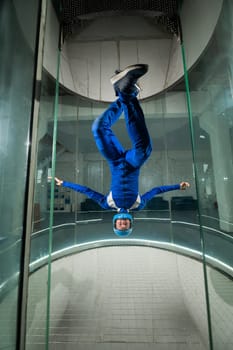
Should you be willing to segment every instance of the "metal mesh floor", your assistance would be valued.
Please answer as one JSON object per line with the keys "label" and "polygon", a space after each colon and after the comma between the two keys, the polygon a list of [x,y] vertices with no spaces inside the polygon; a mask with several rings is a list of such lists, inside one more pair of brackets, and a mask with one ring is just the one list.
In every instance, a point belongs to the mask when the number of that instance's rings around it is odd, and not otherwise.
{"label": "metal mesh floor", "polygon": [[[182,349],[205,350],[196,327],[185,305],[177,270],[176,255],[168,252],[151,248],[131,247],[112,247],[91,250],[55,261],[52,267],[52,283],[50,329],[50,349],[85,350],[105,350],[145,350],[149,349],[166,350]],[[44,348],[44,328],[46,297],[46,286],[47,274],[45,267],[30,277],[30,302],[28,318],[28,328],[27,349],[36,350]]]}

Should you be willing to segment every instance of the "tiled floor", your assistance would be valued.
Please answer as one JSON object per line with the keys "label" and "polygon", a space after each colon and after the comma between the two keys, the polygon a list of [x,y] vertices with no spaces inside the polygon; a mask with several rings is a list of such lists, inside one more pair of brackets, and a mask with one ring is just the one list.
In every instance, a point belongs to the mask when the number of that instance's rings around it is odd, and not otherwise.
{"label": "tiled floor", "polygon": [[[153,248],[133,247],[109,247],[91,250],[55,261],[52,267],[52,276],[50,326],[50,349],[75,350],[175,350],[207,350],[202,343],[198,332],[186,308],[177,271],[177,258],[175,254]],[[43,268],[30,277],[30,287],[29,300],[27,350],[35,350],[44,349],[45,334],[47,269]]]}

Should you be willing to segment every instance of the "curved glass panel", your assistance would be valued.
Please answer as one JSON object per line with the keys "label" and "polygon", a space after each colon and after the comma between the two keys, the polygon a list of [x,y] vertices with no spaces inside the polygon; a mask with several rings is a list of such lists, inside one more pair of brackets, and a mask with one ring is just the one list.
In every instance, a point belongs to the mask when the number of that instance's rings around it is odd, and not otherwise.
{"label": "curved glass panel", "polygon": [[[196,177],[198,189],[198,197],[200,220],[204,243],[206,262],[221,264],[224,272],[224,264],[232,269],[233,198],[232,188],[233,174],[233,141],[232,127],[233,123],[232,112],[232,62],[233,54],[232,49],[233,5],[231,1],[224,0],[218,22],[208,46],[196,66],[189,72],[190,94],[192,113],[193,137],[195,157]],[[232,308],[226,296],[227,293],[232,293],[233,288],[231,279],[224,277],[216,271],[207,268],[207,280],[210,320],[212,335],[212,349],[230,349],[233,345],[231,337],[233,320]]]}
{"label": "curved glass panel", "polygon": [[[233,247],[233,196],[232,192],[233,172],[233,84],[232,79],[233,5],[231,0],[224,0],[222,10],[212,37],[202,56],[189,73],[189,91],[182,80],[163,94],[141,102],[153,146],[153,153],[141,169],[140,188],[141,195],[156,186],[178,183],[188,181],[192,185],[188,190],[168,192],[153,198],[142,211],[134,213],[134,232],[124,240],[114,234],[112,227],[113,212],[103,210],[94,202],[83,195],[66,188],[54,185],[49,179],[50,175],[72,182],[87,186],[103,194],[108,194],[111,178],[107,163],[97,150],[91,130],[93,121],[107,108],[108,104],[83,98],[73,95],[59,86],[64,71],[59,72],[59,59],[64,60],[58,51],[59,21],[51,2],[47,2],[49,14],[46,24],[45,44],[37,140],[37,162],[33,211],[33,230],[31,238],[30,273],[34,272],[42,266],[46,266],[36,286],[29,283],[27,325],[27,349],[46,347],[53,343],[54,337],[50,339],[50,312],[56,306],[50,298],[50,287],[58,280],[50,262],[65,255],[100,246],[123,245],[145,245],[171,250],[203,261],[203,273],[199,277],[207,299],[199,301],[208,309],[208,320],[204,319],[204,324],[209,325],[210,345],[206,331],[202,333],[206,347],[216,350],[232,349],[233,317],[232,305]],[[0,6],[0,37],[4,48],[0,56],[1,89],[0,124],[0,160],[4,165],[0,172],[1,185],[0,286],[0,349],[16,347],[17,321],[17,310],[20,292],[19,288],[22,248],[24,243],[25,193],[28,164],[28,146],[30,130],[34,73],[38,2],[2,0]],[[114,131],[125,148],[131,148],[123,116],[114,126]],[[186,104],[186,96],[190,98],[191,106]]]}
{"label": "curved glass panel", "polygon": [[[41,84],[37,137],[37,152],[34,199],[34,210],[31,240],[30,261],[29,269],[31,270],[35,264],[41,261],[45,261],[47,267],[36,289],[31,285],[30,278],[29,282],[27,316],[27,331],[26,348],[30,348],[39,344],[43,344],[43,348],[48,348],[49,321],[50,305],[51,261],[53,224],[53,204],[55,201],[54,186],[51,186],[51,182],[50,178],[54,171],[55,159],[55,153],[60,151],[59,145],[56,145],[56,135],[54,132],[54,124],[56,128],[58,111],[58,83],[48,74],[46,69],[48,65],[52,65],[52,71],[55,77],[59,71],[60,51],[58,50],[59,38],[59,23],[54,10],[52,3],[44,1],[43,4],[45,8],[46,18],[46,23],[43,43],[41,43],[41,48],[43,55],[41,63],[43,67],[42,71]],[[36,326],[39,330],[38,334],[35,333],[35,312],[40,319],[40,324]],[[41,232],[39,239],[35,239],[35,232]],[[51,16],[54,21],[53,26],[51,26]],[[37,292],[38,287],[39,293]]]}
{"label": "curved glass panel", "polygon": [[39,5],[39,1],[28,2],[20,0],[2,0],[0,4],[0,40],[1,44],[0,63],[0,178],[0,220],[1,224],[0,235],[0,349],[12,349],[16,347],[17,323],[20,318],[18,311],[21,305],[22,277],[22,254],[25,244],[25,228],[26,190],[28,186],[27,180],[29,149],[31,140],[29,138],[31,126],[32,100],[36,58],[36,45]]}
{"label": "curved glass panel", "polygon": [[[229,20],[232,5],[228,1],[224,1],[224,7],[212,40],[200,61],[189,73],[192,115],[189,115],[186,103],[186,94],[184,81],[163,94],[142,102],[142,106],[153,144],[153,151],[151,157],[141,170],[140,183],[140,193],[144,193],[155,186],[178,183],[182,181],[190,181],[191,187],[186,191],[169,192],[156,197],[145,209],[134,214],[134,231],[128,238],[123,240],[115,235],[112,229],[112,212],[103,210],[94,202],[81,194],[60,186],[55,186],[54,193],[48,178],[51,174],[52,148],[54,140],[54,117],[55,81],[44,71],[42,86],[42,94],[38,143],[38,163],[35,202],[36,214],[31,245],[31,263],[30,268],[32,272],[52,259],[56,259],[67,254],[101,245],[128,244],[155,245],[162,248],[174,250],[199,259],[203,259],[203,235],[205,246],[205,262],[211,266],[205,265],[200,279],[204,290],[205,286],[209,303],[211,327],[213,334],[209,347],[228,346],[230,341],[226,334],[224,342],[216,329],[219,319],[214,293],[218,294],[227,310],[225,319],[221,319],[223,328],[231,310],[224,303],[229,301],[216,281],[221,280],[225,288],[232,288],[228,278],[219,276],[218,269],[230,275],[233,264],[231,250],[232,238],[229,234],[232,227],[231,210],[232,206],[231,195],[228,191],[232,175],[231,171],[232,133],[230,101],[231,84],[230,48],[221,41],[222,49],[219,62],[224,62],[216,70],[216,63],[210,64],[214,52],[217,56],[216,43],[220,44],[219,37],[225,36],[223,22]],[[65,180],[87,186],[103,194],[109,193],[110,179],[108,164],[99,153],[94,142],[91,130],[93,121],[107,108],[108,104],[75,96],[60,87],[58,106],[58,120],[56,137],[56,177]],[[30,290],[28,325],[28,348],[33,345],[46,342],[45,333],[35,334],[38,325],[33,322],[33,315],[36,309],[41,311],[41,330],[46,324],[46,311],[47,283],[55,284],[56,277],[51,268],[51,281],[46,274],[40,285],[41,297],[37,300],[35,290]],[[114,131],[122,144],[128,149],[130,145],[123,117],[114,126]],[[51,252],[48,245],[49,235],[51,193],[53,202],[52,209],[53,218],[52,243]],[[204,334],[206,347],[209,346],[208,335]],[[190,134],[190,116],[192,123],[193,135]],[[202,305],[206,305],[206,300],[201,300]],[[54,309],[53,299],[50,308]],[[204,319],[205,325],[209,323]],[[230,325],[226,329],[231,330]]]}

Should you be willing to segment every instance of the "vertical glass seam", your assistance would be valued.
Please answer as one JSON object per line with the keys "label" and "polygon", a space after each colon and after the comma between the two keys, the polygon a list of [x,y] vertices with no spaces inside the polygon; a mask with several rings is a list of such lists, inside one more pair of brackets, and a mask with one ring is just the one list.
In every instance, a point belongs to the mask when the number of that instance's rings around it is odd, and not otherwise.
{"label": "vertical glass seam", "polygon": [[188,113],[191,140],[192,154],[193,163],[194,177],[196,189],[198,205],[197,209],[198,213],[200,229],[200,238],[202,250],[203,268],[204,279],[205,291],[206,301],[207,317],[209,336],[210,346],[210,350],[213,350],[213,344],[211,320],[211,316],[209,296],[209,292],[207,275],[207,271],[205,255],[205,241],[201,216],[200,212],[199,195],[199,189],[197,179],[197,171],[196,162],[195,147],[194,136],[193,121],[190,92],[188,75],[187,70],[184,45],[181,39],[181,47],[183,66],[186,91],[186,97]]}
{"label": "vertical glass seam", "polygon": [[[52,151],[52,155],[51,178],[52,176],[51,185],[50,203],[49,226],[49,233],[48,256],[48,265],[47,296],[46,319],[46,333],[45,337],[46,345],[46,350],[50,349],[49,348],[49,340],[50,316],[51,292],[51,272],[52,254],[53,232],[54,206],[54,198],[55,180],[54,182],[56,167],[56,152],[57,130],[58,117],[59,103],[59,83],[60,61],[61,54],[60,41],[60,34],[59,37],[59,43],[57,57],[57,61],[56,80],[55,89],[54,112],[53,118],[54,122],[53,135]],[[60,30],[61,33],[61,27]]]}
{"label": "vertical glass seam", "polygon": [[29,269],[30,257],[30,249],[33,214],[33,201],[35,182],[35,154],[36,150],[38,122],[39,98],[37,102],[37,96],[39,92],[40,86],[38,88],[38,83],[41,79],[42,69],[41,65],[43,52],[42,48],[44,44],[44,33],[45,35],[44,27],[47,10],[47,0],[39,1],[37,5],[37,15],[36,32],[34,44],[34,67],[32,92],[31,101],[32,99],[30,122],[28,134],[28,142],[30,145],[27,158],[28,163],[27,170],[26,179],[24,204],[23,225],[22,245],[20,262],[18,298],[17,313],[16,349],[25,349],[26,335],[27,310],[28,304],[27,296],[28,290]]}

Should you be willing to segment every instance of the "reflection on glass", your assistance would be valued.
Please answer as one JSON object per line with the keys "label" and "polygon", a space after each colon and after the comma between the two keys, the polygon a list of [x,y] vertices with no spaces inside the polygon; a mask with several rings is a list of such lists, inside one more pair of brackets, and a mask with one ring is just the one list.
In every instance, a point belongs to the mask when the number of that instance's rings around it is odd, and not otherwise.
{"label": "reflection on glass", "polygon": [[[194,139],[196,159],[197,179],[201,221],[205,244],[205,253],[208,261],[213,265],[221,266],[222,270],[231,276],[233,264],[232,255],[233,211],[233,193],[232,189],[233,179],[233,131],[232,66],[233,54],[232,50],[233,36],[233,6],[232,1],[224,0],[222,10],[215,30],[207,48],[198,63],[190,73],[189,77],[194,129]],[[208,282],[213,349],[227,349],[233,347],[231,336],[232,332],[233,317],[226,295],[226,290],[232,294],[232,277],[225,277],[215,270],[208,269]]]}
{"label": "reflection on glass", "polygon": [[[24,243],[23,230],[24,232],[23,222],[24,218],[26,178],[28,163],[28,137],[30,129],[31,119],[32,96],[35,64],[35,50],[37,23],[38,0],[29,4],[24,1],[17,1],[2,0],[0,6],[0,40],[1,44],[0,65],[0,168],[0,220],[1,224],[0,237],[0,349],[15,348],[16,344],[16,334],[17,312],[18,298],[18,291],[20,272],[21,250]],[[27,11],[20,11],[27,6],[31,19],[27,21]]]}
{"label": "reflection on glass", "polygon": [[[185,109],[185,90],[183,81],[162,95],[148,99],[142,103],[147,125],[152,139],[153,151],[147,163],[142,167],[140,179],[140,194],[145,192],[156,186],[189,181],[192,187],[185,192],[166,193],[158,197],[143,210],[134,214],[135,225],[133,233],[129,238],[131,244],[135,244],[135,240],[144,242],[167,243],[166,247],[177,246],[196,253],[201,252],[199,213],[205,239],[206,257],[211,266],[220,262],[221,267],[227,270],[227,265],[233,267],[232,254],[232,211],[233,203],[231,187],[232,173],[233,132],[231,107],[232,95],[231,33],[228,29],[231,28],[232,6],[229,1],[224,1],[224,7],[213,37],[207,49],[196,66],[190,72],[190,87],[193,116],[194,140],[197,177],[194,182],[193,171],[193,145],[191,144],[188,113]],[[60,88],[58,128],[56,143],[56,176],[65,180],[87,186],[101,193],[108,193],[111,179],[108,165],[96,148],[91,129],[93,121],[107,108],[106,103],[96,102],[73,95]],[[112,211],[104,211],[82,194],[74,192],[67,188],[55,187],[53,212],[54,218],[53,245],[53,258],[57,252],[62,254],[69,248],[86,243],[110,240],[117,243],[119,239],[112,230]],[[34,220],[34,228],[31,247],[31,268],[36,268],[41,260],[45,264],[48,253],[49,216],[51,185],[47,178],[51,175],[52,142],[54,121],[53,116],[55,82],[44,72],[42,83],[42,95],[40,114]],[[47,274],[41,277],[41,298],[37,300],[33,290],[30,291],[28,334],[28,347],[33,340],[32,334],[35,326],[35,310],[40,310],[45,325],[45,307]],[[210,302],[213,331],[218,321],[218,310],[211,306],[216,304],[214,294],[215,286],[210,286],[215,276],[208,270],[210,287]],[[130,147],[123,116],[114,127],[114,131],[119,139],[126,148]],[[197,180],[199,197],[197,197],[195,182]],[[219,299],[222,295],[221,287],[218,291]],[[44,333],[39,340],[44,342]],[[216,333],[214,342],[218,342]],[[219,58],[213,61],[212,56]]]}
{"label": "reflection on glass", "polygon": [[[49,241],[49,223],[50,183],[47,178],[51,175],[52,146],[53,140],[53,131],[49,126],[53,121],[55,83],[43,70],[41,90],[41,95],[39,115],[39,119],[37,155],[37,164],[35,180],[34,203],[34,208],[33,229],[31,241],[30,268],[32,272],[36,269],[39,262],[46,264],[48,256],[49,248],[48,239]],[[33,278],[29,278],[28,314],[27,312],[27,348],[29,348],[39,341],[42,345],[46,343],[46,323],[48,288],[48,276],[47,269],[44,269],[40,277],[40,281],[38,285],[34,282]],[[44,329],[35,338],[35,328],[39,328]]]}

